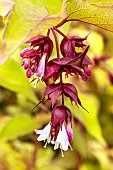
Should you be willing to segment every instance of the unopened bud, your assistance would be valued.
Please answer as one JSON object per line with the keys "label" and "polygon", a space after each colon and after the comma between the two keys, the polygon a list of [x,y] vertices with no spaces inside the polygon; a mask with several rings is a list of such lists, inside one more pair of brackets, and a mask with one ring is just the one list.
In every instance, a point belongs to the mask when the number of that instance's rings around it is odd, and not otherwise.
{"label": "unopened bud", "polygon": [[24,69],[28,69],[28,68],[30,64],[30,60],[28,59],[23,59],[23,63]]}
{"label": "unopened bud", "polygon": [[34,64],[31,68],[31,71],[34,72],[37,70],[37,66],[35,65]]}
{"label": "unopened bud", "polygon": [[25,48],[21,51],[20,56],[23,57],[24,57],[27,51],[28,53],[29,49],[30,48]]}
{"label": "unopened bud", "polygon": [[32,75],[32,72],[29,68],[26,72],[26,75],[29,79]]}

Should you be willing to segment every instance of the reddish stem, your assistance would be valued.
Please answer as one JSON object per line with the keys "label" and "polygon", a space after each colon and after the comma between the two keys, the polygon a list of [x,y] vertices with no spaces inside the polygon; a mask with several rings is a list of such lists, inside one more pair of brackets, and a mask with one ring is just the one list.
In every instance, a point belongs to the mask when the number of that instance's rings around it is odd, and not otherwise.
{"label": "reddish stem", "polygon": [[55,27],[52,28],[55,30],[60,34],[66,39],[68,40],[68,37]]}
{"label": "reddish stem", "polygon": [[48,37],[50,33],[50,29],[48,29],[47,35]]}
{"label": "reddish stem", "polygon": [[64,19],[64,20],[55,26],[55,28],[59,28],[60,27],[67,22],[68,22],[67,18]]}
{"label": "reddish stem", "polygon": [[55,41],[56,45],[57,57],[59,61],[60,59],[60,54],[59,50],[58,39],[56,34],[53,28],[51,28]]}
{"label": "reddish stem", "polygon": [[64,105],[64,99],[63,88],[63,84],[62,73],[60,76],[60,82],[62,85],[62,105]]}

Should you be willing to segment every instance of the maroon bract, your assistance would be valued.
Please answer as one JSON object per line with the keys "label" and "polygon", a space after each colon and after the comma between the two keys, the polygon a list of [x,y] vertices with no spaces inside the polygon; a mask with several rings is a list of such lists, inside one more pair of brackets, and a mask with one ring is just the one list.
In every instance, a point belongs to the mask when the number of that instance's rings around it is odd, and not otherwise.
{"label": "maroon bract", "polygon": [[62,105],[58,106],[56,106],[53,110],[51,116],[51,132],[50,130],[51,136],[52,134],[54,138],[53,138],[55,142],[56,139],[60,129],[62,130],[62,125],[64,122],[66,118],[66,107]]}
{"label": "maroon bract", "polygon": [[57,135],[58,135],[60,128],[62,131],[62,126],[65,120],[66,124],[66,129],[68,137],[69,142],[71,142],[73,138],[74,135],[71,127],[72,116],[71,112],[66,106],[62,105],[58,106],[56,106],[53,110],[51,116],[51,130],[50,132],[52,136],[53,134],[53,140],[55,141],[57,139]]}
{"label": "maroon bract", "polygon": [[52,105],[52,107],[53,107],[57,99],[62,93],[62,84],[60,83],[56,84],[51,84],[47,86],[42,97],[42,98],[39,102],[35,107],[39,105],[44,99],[47,95],[48,97],[47,101],[48,100],[50,100]]}
{"label": "maroon bract", "polygon": [[30,47],[31,45],[34,49],[34,47],[40,47],[38,49],[39,53],[43,53],[41,54],[46,53],[47,53],[47,55],[48,59],[51,55],[53,48],[53,43],[49,36],[48,36],[38,35],[40,36],[36,36],[25,42],[27,43],[31,43]]}
{"label": "maroon bract", "polygon": [[86,46],[83,42],[85,40],[86,40],[89,34],[84,38],[82,38],[78,36],[73,36],[69,38],[68,39],[64,38],[63,39],[61,42],[60,47],[61,52],[63,56],[64,57],[75,58],[77,53],[75,50],[75,47],[81,47],[82,48]]}
{"label": "maroon bract", "polygon": [[75,58],[67,57],[61,58],[60,60],[58,59],[57,58],[52,60],[47,63],[46,72],[45,70],[45,75],[43,77],[43,81],[48,82],[48,79],[53,79],[53,81],[54,83],[63,72],[67,73],[66,74],[65,78],[66,76],[68,79],[68,75],[73,75],[73,73],[76,75],[80,75],[83,80],[86,81],[87,81],[90,76],[91,76],[91,72],[89,67],[87,66],[92,65],[92,63],[90,59],[86,54],[89,48],[89,46],[87,46],[84,50],[83,52],[77,53]]}

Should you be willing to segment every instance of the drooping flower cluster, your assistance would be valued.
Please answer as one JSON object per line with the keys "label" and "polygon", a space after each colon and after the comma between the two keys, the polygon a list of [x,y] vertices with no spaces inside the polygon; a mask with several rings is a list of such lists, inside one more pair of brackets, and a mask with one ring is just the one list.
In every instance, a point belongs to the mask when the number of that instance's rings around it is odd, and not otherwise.
{"label": "drooping flower cluster", "polygon": [[23,61],[23,65],[25,70],[28,70],[26,71],[26,75],[29,79],[31,76],[33,80],[36,79],[36,84],[38,81],[40,77],[41,79],[44,75],[46,64],[47,63],[50,56],[52,52],[53,48],[53,43],[51,39],[47,36],[44,36],[40,35],[42,36],[37,36],[32,38],[25,43],[31,43],[30,47],[28,48],[23,49],[21,53],[20,54],[21,58],[22,56]]}
{"label": "drooping flower cluster", "polygon": [[[48,30],[47,36],[40,35],[32,38],[26,42],[30,43],[30,47],[24,49],[20,54],[21,58],[22,57],[24,69],[26,70],[26,76],[34,81],[35,79],[35,86],[39,79],[46,83],[46,88],[39,103],[35,107],[37,106],[47,98],[50,102],[53,109],[51,116],[51,120],[47,126],[42,130],[35,130],[36,134],[39,134],[38,141],[42,141],[42,140],[46,141],[45,148],[48,142],[49,143],[53,144],[55,150],[60,148],[63,156],[63,149],[64,151],[68,150],[68,146],[72,149],[70,142],[73,140],[72,120],[72,114],[68,107],[65,106],[64,101],[65,97],[69,98],[72,103],[73,101],[76,105],[80,105],[84,109],[80,100],[78,96],[78,93],[76,88],[73,84],[69,83],[63,83],[62,73],[65,73],[65,78],[68,78],[69,75],[74,76],[74,75],[78,76],[82,78],[82,80],[87,81],[90,76],[91,76],[91,72],[89,66],[93,64],[87,54],[89,47],[84,44],[84,42],[88,36],[82,38],[77,36],[73,36],[69,38],[66,36],[55,27]],[[53,47],[53,43],[49,35],[51,29],[55,40],[56,45],[57,57],[50,60],[50,57],[52,53]],[[63,37],[63,38],[60,44],[60,49],[58,44],[57,33],[60,33]],[[56,106],[55,104],[57,100],[61,96],[62,100],[61,104]],[[76,48],[81,48],[81,52],[77,52]],[[63,55],[60,58],[60,52]],[[59,80],[59,82],[56,83],[56,80]]]}

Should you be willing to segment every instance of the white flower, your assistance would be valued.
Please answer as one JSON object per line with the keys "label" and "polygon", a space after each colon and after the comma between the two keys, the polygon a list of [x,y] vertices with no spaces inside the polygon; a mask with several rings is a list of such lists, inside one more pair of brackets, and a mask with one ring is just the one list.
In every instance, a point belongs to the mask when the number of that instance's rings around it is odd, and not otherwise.
{"label": "white flower", "polygon": [[63,151],[67,151],[68,149],[68,147],[70,147],[72,151],[72,148],[68,139],[68,136],[63,122],[62,127],[61,129],[60,129],[56,139],[54,142],[54,138],[55,137],[51,136],[50,131],[51,127],[51,123],[50,123],[46,126],[45,127],[45,128],[41,130],[35,130],[36,134],[39,134],[39,137],[36,139],[39,141],[43,141],[43,140],[45,141],[46,139],[46,142],[44,146],[46,149],[46,145],[51,142],[54,146],[54,150],[58,149],[59,147],[61,150],[62,157],[64,157]]}
{"label": "white flower", "polygon": [[39,137],[37,139],[38,141],[42,141],[48,139],[49,138],[50,130],[51,126],[50,123],[46,126],[45,127],[43,130],[35,130],[36,134],[39,134]]}
{"label": "white flower", "polygon": [[54,144],[54,150],[58,149],[59,147],[61,149],[62,157],[64,157],[63,152],[63,151],[67,151],[68,149],[68,147],[70,147],[72,151],[72,148],[69,142],[67,133],[63,122],[62,129],[60,129],[56,140],[57,141],[53,141],[52,139],[51,143]]}

